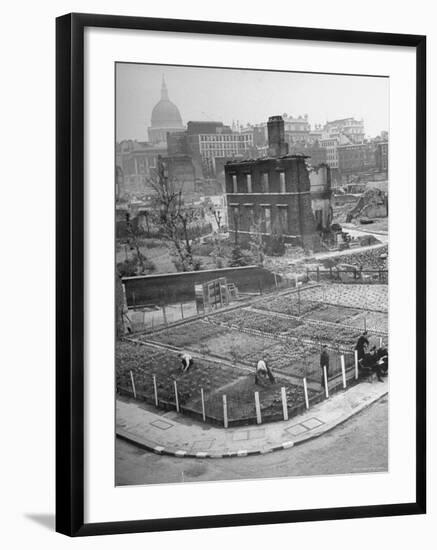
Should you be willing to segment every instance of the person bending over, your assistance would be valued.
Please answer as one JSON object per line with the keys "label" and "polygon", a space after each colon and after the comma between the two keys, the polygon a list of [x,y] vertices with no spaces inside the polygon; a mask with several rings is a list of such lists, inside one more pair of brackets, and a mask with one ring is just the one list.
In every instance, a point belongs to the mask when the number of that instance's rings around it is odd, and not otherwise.
{"label": "person bending over", "polygon": [[258,385],[260,380],[260,377],[264,378],[264,379],[268,377],[271,383],[275,383],[275,379],[271,370],[263,359],[259,360],[256,367],[255,378],[255,384]]}
{"label": "person bending over", "polygon": [[186,372],[193,364],[193,359],[191,355],[187,353],[182,353],[178,354],[178,356],[181,360],[182,367],[181,368],[182,372]]}

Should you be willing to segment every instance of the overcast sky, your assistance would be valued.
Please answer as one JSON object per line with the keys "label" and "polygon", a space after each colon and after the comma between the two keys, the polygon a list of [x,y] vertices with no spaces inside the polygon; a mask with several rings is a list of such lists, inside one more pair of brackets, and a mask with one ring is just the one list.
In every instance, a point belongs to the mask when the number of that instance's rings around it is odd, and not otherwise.
{"label": "overcast sky", "polygon": [[179,108],[184,124],[191,120],[215,120],[230,124],[237,120],[242,124],[266,122],[269,116],[286,113],[295,116],[307,113],[311,124],[324,123],[328,120],[348,117],[363,118],[367,136],[376,136],[383,130],[389,130],[389,78],[244,70],[133,64],[118,63],[116,75],[117,141],[124,139],[147,140],[147,132],[153,107],[160,99],[161,80],[164,74],[170,99]]}

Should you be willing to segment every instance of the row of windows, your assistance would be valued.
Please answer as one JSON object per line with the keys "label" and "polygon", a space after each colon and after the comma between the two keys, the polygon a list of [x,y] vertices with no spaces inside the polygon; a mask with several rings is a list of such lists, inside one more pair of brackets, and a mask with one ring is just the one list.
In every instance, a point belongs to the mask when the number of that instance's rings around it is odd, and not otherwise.
{"label": "row of windows", "polygon": [[199,151],[203,152],[211,150],[217,151],[230,150],[234,150],[236,151],[243,150],[247,149],[250,144],[242,143],[232,143],[226,144],[202,144]]}
{"label": "row of windows", "polygon": [[[272,231],[272,215],[271,206],[263,206],[258,208],[259,215],[256,216],[254,206],[231,206],[231,214],[229,222],[231,228],[246,231],[254,231],[258,230],[264,233],[270,234]],[[276,205],[277,209],[276,228],[281,230],[284,233],[288,233],[288,207],[281,205]],[[241,211],[243,207],[245,211]]]}
{"label": "row of windows", "polygon": [[[263,172],[261,178],[261,193],[270,193],[270,180],[268,172]],[[241,192],[249,193],[253,193],[252,180],[252,174],[246,174],[245,179],[246,189]],[[279,175],[280,193],[286,193],[285,172],[281,171],[280,170]],[[232,193],[238,193],[238,186],[237,175],[233,173],[232,178]]]}
{"label": "row of windows", "polygon": [[253,141],[253,135],[251,134],[242,135],[226,134],[218,134],[216,135],[200,135],[199,137],[201,142],[228,142],[232,141],[236,142],[241,141]]}

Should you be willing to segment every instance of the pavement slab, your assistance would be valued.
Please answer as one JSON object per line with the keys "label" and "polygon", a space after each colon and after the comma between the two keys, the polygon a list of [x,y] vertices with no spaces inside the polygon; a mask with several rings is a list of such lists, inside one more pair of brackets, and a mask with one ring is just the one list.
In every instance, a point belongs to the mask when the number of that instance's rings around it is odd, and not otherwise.
{"label": "pavement slab", "polygon": [[227,456],[240,457],[274,451],[292,447],[319,436],[334,428],[388,393],[388,378],[381,382],[371,384],[363,382],[333,396],[312,407],[307,411],[286,421],[271,422],[258,426],[247,426],[228,428],[212,426],[176,413],[164,418],[160,412],[152,406],[141,405],[133,400],[117,399],[116,432],[117,436],[145,449],[158,453],[179,457],[216,458]]}

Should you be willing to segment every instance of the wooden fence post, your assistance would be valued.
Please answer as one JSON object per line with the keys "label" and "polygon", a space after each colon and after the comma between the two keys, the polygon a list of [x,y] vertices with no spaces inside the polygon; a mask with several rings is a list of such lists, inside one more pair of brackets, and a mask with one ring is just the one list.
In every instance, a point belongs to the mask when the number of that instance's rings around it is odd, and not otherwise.
{"label": "wooden fence post", "polygon": [[355,378],[357,381],[358,377],[358,351],[356,350],[354,351],[355,369]]}
{"label": "wooden fence post", "polygon": [[277,279],[277,275],[276,273],[272,273],[274,274],[275,285],[276,289],[278,286]]}
{"label": "wooden fence post", "polygon": [[174,381],[174,385],[175,397],[176,411],[179,412],[180,412],[179,405],[178,393],[177,388],[177,383],[175,379]]}
{"label": "wooden fence post", "polygon": [[260,403],[259,396],[259,392],[254,392],[255,402],[256,416],[257,420],[257,424],[261,424],[262,420],[261,415]]}
{"label": "wooden fence post", "polygon": [[325,394],[326,398],[329,398],[328,380],[327,374],[327,370],[325,364],[323,367],[324,380],[325,384]]}
{"label": "wooden fence post", "polygon": [[345,360],[344,355],[341,355],[340,359],[341,361],[341,366],[343,383],[343,387],[345,390],[347,386],[346,381],[346,375],[345,364]]}
{"label": "wooden fence post", "polygon": [[156,381],[156,377],[157,376],[153,375],[154,394],[155,401],[155,405],[157,408],[159,403],[158,400],[157,385]]}
{"label": "wooden fence post", "polygon": [[132,387],[134,397],[136,400],[136,391],[134,379],[133,374],[131,369],[130,371],[130,375]]}
{"label": "wooden fence post", "polygon": [[316,272],[316,279],[318,283],[320,280],[320,271],[318,266],[317,265]]}
{"label": "wooden fence post", "polygon": [[202,417],[204,422],[206,421],[205,406],[204,395],[204,391],[202,387],[201,389],[201,393],[202,411]]}
{"label": "wooden fence post", "polygon": [[306,377],[304,377],[303,380],[304,393],[306,409],[309,409],[309,404],[308,393]]}
{"label": "wooden fence post", "polygon": [[167,318],[165,305],[163,303],[162,307],[164,323],[167,327],[168,322],[167,324]]}
{"label": "wooden fence post", "polygon": [[287,400],[286,391],[285,387],[281,387],[281,395],[283,411],[283,416],[284,420],[288,420],[288,409]]}
{"label": "wooden fence post", "polygon": [[228,428],[228,423],[227,404],[227,399],[226,395],[223,395],[222,400],[223,398],[223,415],[224,427],[227,428]]}
{"label": "wooden fence post", "polygon": [[183,303],[181,301],[180,305],[181,313],[181,318],[184,319]]}

